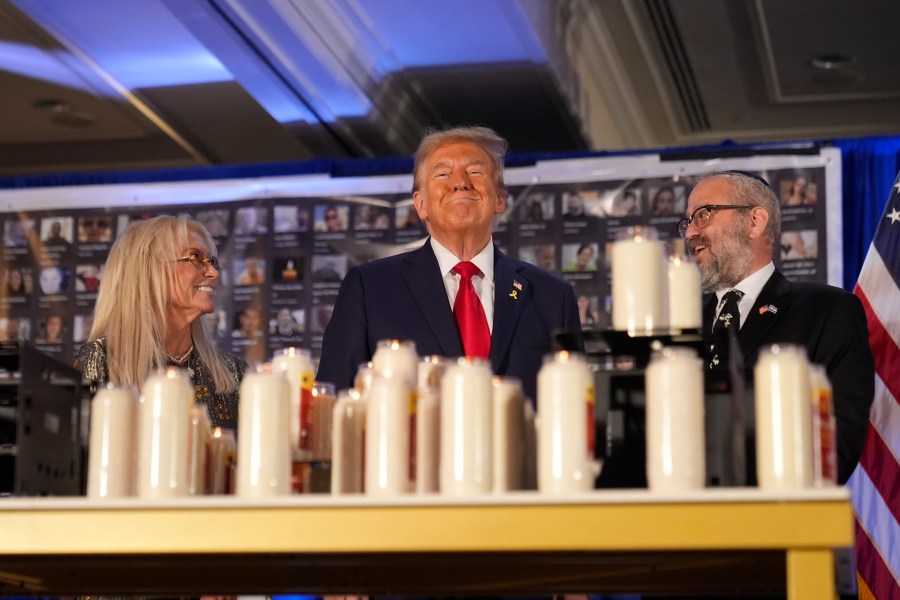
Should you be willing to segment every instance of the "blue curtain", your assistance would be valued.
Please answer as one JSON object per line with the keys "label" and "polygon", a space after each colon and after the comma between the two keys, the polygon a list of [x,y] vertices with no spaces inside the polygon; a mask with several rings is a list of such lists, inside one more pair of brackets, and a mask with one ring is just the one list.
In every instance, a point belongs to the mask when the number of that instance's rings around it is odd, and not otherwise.
{"label": "blue curtain", "polygon": [[834,143],[842,152],[844,277],[844,287],[851,290],[855,284],[876,228],[881,217],[893,183],[900,168],[900,137],[868,138],[844,140]]}

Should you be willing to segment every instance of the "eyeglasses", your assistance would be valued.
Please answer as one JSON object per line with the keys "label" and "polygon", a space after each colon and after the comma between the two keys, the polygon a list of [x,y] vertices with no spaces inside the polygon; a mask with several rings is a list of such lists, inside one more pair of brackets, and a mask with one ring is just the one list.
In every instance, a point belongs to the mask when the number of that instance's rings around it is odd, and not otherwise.
{"label": "eyeglasses", "polygon": [[718,210],[741,209],[750,209],[755,207],[751,205],[731,205],[709,204],[696,208],[689,218],[685,218],[679,221],[676,225],[676,230],[681,238],[686,239],[686,232],[689,226],[692,224],[699,229],[704,229],[710,224],[714,211]]}
{"label": "eyeglasses", "polygon": [[208,264],[219,273],[221,270],[221,266],[217,257],[211,255],[204,259],[201,259],[199,254],[195,252],[191,252],[188,256],[182,257],[176,259],[177,262],[190,262],[197,270],[204,270],[206,264]]}

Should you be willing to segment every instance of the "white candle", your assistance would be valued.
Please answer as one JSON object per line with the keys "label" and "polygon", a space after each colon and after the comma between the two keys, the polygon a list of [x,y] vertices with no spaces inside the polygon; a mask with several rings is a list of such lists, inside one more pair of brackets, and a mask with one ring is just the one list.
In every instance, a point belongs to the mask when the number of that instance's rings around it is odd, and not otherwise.
{"label": "white candle", "polygon": [[135,480],[138,396],[134,387],[109,385],[99,389],[91,402],[87,494],[88,498],[112,498],[135,496]]}
{"label": "white candle", "polygon": [[366,413],[366,401],[355,388],[341,391],[333,410],[332,448],[331,493],[335,495],[362,493],[364,480],[363,470],[364,454],[364,437]]}
{"label": "white candle", "polygon": [[663,245],[659,242],[655,229],[636,226],[621,232],[619,238],[612,245],[611,253],[612,275],[612,319],[614,329],[628,332],[633,335],[647,335],[668,327],[667,290],[667,276]]}
{"label": "white candle", "polygon": [[674,330],[683,330],[700,329],[702,321],[702,310],[701,303],[702,295],[701,278],[699,270],[695,262],[688,258],[674,254],[668,261],[668,291],[669,327]]}
{"label": "white candle", "polygon": [[492,400],[492,375],[488,361],[463,357],[455,364],[448,367],[441,381],[440,450],[440,492],[446,495],[461,496],[491,492],[493,475],[492,454],[493,405]]}
{"label": "white candle", "polygon": [[142,387],[139,409],[138,462],[138,496],[142,498],[161,498],[187,496],[189,489],[188,473],[189,467],[189,440],[190,410],[194,403],[193,393],[186,371],[171,367],[147,377]]}
{"label": "white candle", "polygon": [[524,398],[520,381],[510,377],[493,377],[493,492],[498,493],[523,489],[524,480],[525,422]]}
{"label": "white candle", "polygon": [[645,373],[646,411],[646,445],[648,485],[651,491],[666,492],[702,489],[705,485],[706,470],[705,459],[704,390],[704,375],[702,362],[692,348],[670,347],[655,353]]}
{"label": "white candle", "polygon": [[297,461],[307,461],[311,459],[310,440],[310,409],[312,401],[312,388],[314,381],[315,371],[309,351],[293,347],[288,347],[276,353],[272,361],[272,370],[284,372],[289,385],[290,411],[290,434],[292,453],[292,460]]}
{"label": "white candle", "polygon": [[206,407],[196,405],[191,408],[190,442],[189,495],[203,495],[207,493],[207,465],[210,435],[210,423]]}
{"label": "white candle", "polygon": [[404,377],[413,390],[417,386],[418,358],[414,341],[388,340],[382,340],[377,343],[376,351],[372,359],[373,368],[376,375],[388,375]]}
{"label": "white candle", "polygon": [[559,352],[554,355],[548,355],[538,375],[537,443],[538,465],[538,485],[541,492],[550,493],[568,493],[591,490],[594,484],[593,451],[594,426],[593,417],[594,391],[593,375],[583,356],[568,352]]}
{"label": "white candle", "polygon": [[359,365],[356,376],[355,375],[353,388],[365,395],[371,387],[371,384],[374,373],[373,363],[370,361]]}
{"label": "white candle", "polygon": [[311,444],[312,460],[319,462],[330,462],[332,458],[332,423],[334,406],[336,401],[334,384],[316,381],[312,389],[313,400],[311,410]]}
{"label": "white candle", "polygon": [[439,489],[440,423],[440,382],[448,364],[447,360],[439,356],[430,356],[422,359],[418,366],[418,385],[416,405],[415,450],[416,477],[415,484],[417,493],[437,493]]}
{"label": "white candle", "polygon": [[820,365],[810,365],[810,382],[811,388],[813,421],[812,428],[813,450],[813,483],[816,488],[837,485],[836,425],[833,407],[833,391],[825,369]]}
{"label": "white candle", "polygon": [[394,496],[410,493],[410,446],[409,425],[415,397],[408,378],[399,373],[390,376],[378,374],[374,376],[367,400],[365,443],[365,494],[375,496]]}
{"label": "white candle", "polygon": [[290,387],[283,373],[271,371],[270,365],[263,365],[258,372],[245,374],[240,388],[239,411],[237,475],[236,491],[238,496],[253,498],[284,496],[291,494],[291,456],[289,402]]}
{"label": "white candle", "polygon": [[218,495],[233,493],[236,456],[236,441],[233,431],[215,427],[212,433],[209,446],[210,450],[209,463],[209,480],[207,485],[208,493]]}
{"label": "white candle", "polygon": [[812,455],[812,423],[811,398],[808,362],[803,347],[788,345],[774,345],[762,350],[754,371],[755,385],[757,471],[759,486],[764,489],[797,489],[811,486],[813,462]]}

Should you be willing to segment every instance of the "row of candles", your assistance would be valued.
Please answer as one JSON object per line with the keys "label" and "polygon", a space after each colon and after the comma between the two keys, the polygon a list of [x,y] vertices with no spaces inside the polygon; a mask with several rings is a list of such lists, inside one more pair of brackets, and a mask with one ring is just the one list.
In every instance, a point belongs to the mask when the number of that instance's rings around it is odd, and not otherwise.
{"label": "row of candles", "polygon": [[[309,353],[292,347],[279,353],[270,364],[246,376],[240,387],[239,439],[229,431],[210,430],[205,407],[195,405],[186,372],[171,368],[147,378],[139,397],[134,389],[112,386],[99,391],[92,402],[88,494],[97,498],[135,496],[153,498],[232,492],[245,497],[284,496],[297,490],[292,464],[331,461],[331,493],[385,496],[424,493],[464,496],[530,489],[556,494],[577,493],[592,489],[599,469],[594,457],[594,377],[588,362],[578,353],[561,352],[547,356],[538,374],[537,416],[515,379],[492,376],[487,362],[475,359],[418,358],[413,342],[381,341],[371,363],[361,366],[353,389],[343,391],[335,398],[333,385],[314,382]],[[820,367],[808,363],[803,348],[782,345],[765,348],[755,369],[757,476],[761,489],[795,489],[836,483],[835,425],[829,381]],[[693,348],[669,346],[656,352],[645,372],[648,486],[658,492],[695,490],[705,487],[704,367]]]}

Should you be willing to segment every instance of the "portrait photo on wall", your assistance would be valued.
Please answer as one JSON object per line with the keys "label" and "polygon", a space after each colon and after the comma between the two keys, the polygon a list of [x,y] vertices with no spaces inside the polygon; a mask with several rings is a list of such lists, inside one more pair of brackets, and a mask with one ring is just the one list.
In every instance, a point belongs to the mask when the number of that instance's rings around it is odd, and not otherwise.
{"label": "portrait photo on wall", "polygon": [[582,328],[589,329],[598,327],[602,324],[599,296],[582,293],[576,295],[576,302],[578,307],[580,320]]}
{"label": "portrait photo on wall", "polygon": [[273,209],[274,233],[285,233],[304,232],[308,230],[309,220],[309,208],[295,204],[276,204]]}
{"label": "portrait photo on wall", "polygon": [[112,217],[107,214],[102,213],[98,214],[83,216],[78,218],[78,241],[82,243],[103,243],[110,242],[112,238]]}
{"label": "portrait photo on wall", "polygon": [[75,282],[76,292],[93,293],[97,293],[102,277],[102,273],[104,265],[90,264],[81,264],[76,266],[76,273]]}
{"label": "portrait photo on wall", "polygon": [[262,335],[262,319],[261,310],[254,306],[249,306],[237,311],[234,316],[232,326],[232,336],[238,338],[255,338]]}
{"label": "portrait photo on wall", "polygon": [[4,246],[8,248],[27,247],[31,236],[34,235],[35,220],[27,218],[15,218],[4,221]]}
{"label": "portrait photo on wall", "polygon": [[312,276],[314,282],[323,282],[338,283],[342,281],[348,269],[348,257],[345,255],[314,255],[311,260]]}
{"label": "portrait photo on wall", "polygon": [[283,283],[287,283],[302,282],[304,277],[305,257],[301,256],[293,257],[278,257],[272,259],[272,281]]}
{"label": "portrait photo on wall", "polygon": [[158,215],[153,212],[144,211],[138,212],[122,213],[118,215],[116,221],[117,223],[116,238],[121,237],[131,223],[147,220]]}
{"label": "portrait photo on wall", "polygon": [[520,260],[530,263],[548,271],[554,272],[558,271],[556,256],[556,248],[555,244],[549,243],[547,244],[542,244],[523,246],[519,248],[518,256]]}
{"label": "portrait photo on wall", "polygon": [[387,203],[381,204],[376,204],[372,202],[362,202],[355,205],[354,226],[354,230],[359,231],[382,231],[390,228],[390,209]]}
{"label": "portrait photo on wall", "polygon": [[5,341],[12,342],[31,339],[31,321],[27,318],[23,318],[11,316],[9,317],[0,317],[0,341]]}
{"label": "portrait photo on wall", "polygon": [[77,343],[82,343],[88,340],[93,323],[93,313],[88,313],[86,314],[78,314],[74,316],[73,335],[73,341]]}
{"label": "portrait photo on wall", "polygon": [[346,204],[329,202],[325,203],[316,204],[314,208],[314,232],[342,232],[347,231],[349,223],[349,206]]}
{"label": "portrait photo on wall", "polygon": [[642,190],[638,187],[634,185],[627,185],[618,190],[608,194],[607,200],[608,204],[607,215],[611,217],[633,217],[641,215],[641,206]]}
{"label": "portrait photo on wall", "polygon": [[222,238],[230,234],[229,223],[229,211],[225,209],[211,209],[198,211],[194,218],[203,225],[209,232],[212,237],[217,238]]}
{"label": "portrait photo on wall", "polygon": [[781,261],[813,259],[818,258],[818,231],[811,229],[807,230],[795,231],[782,231],[781,236]]}
{"label": "portrait photo on wall", "polygon": [[13,296],[30,295],[33,290],[34,278],[32,269],[28,268],[23,268],[10,266],[4,272],[4,290],[6,296]]}
{"label": "portrait photo on wall", "polygon": [[597,271],[598,244],[594,243],[570,243],[562,245],[562,252],[563,272],[592,272]]}
{"label": "portrait photo on wall", "polygon": [[802,170],[800,171],[788,172],[779,177],[778,189],[780,193],[782,207],[816,205],[818,202],[818,186],[812,179],[812,174]]}
{"label": "portrait photo on wall", "polygon": [[247,206],[236,209],[235,214],[234,234],[240,236],[246,236],[264,234],[268,232],[267,221],[267,208],[259,206]]}
{"label": "portrait photo on wall", "polygon": [[57,246],[69,247],[73,240],[73,217],[50,217],[41,220],[41,239],[45,245],[50,247]]}
{"label": "portrait photo on wall", "polygon": [[312,308],[313,316],[312,327],[312,331],[316,333],[323,333],[329,322],[333,311],[334,305],[332,304],[315,304]]}
{"label": "portrait photo on wall", "polygon": [[68,267],[54,266],[41,268],[38,278],[38,282],[41,293],[45,295],[65,294],[69,288],[70,270]]}
{"label": "portrait photo on wall", "polygon": [[685,210],[686,204],[686,199],[685,186],[682,184],[675,184],[669,183],[657,185],[651,183],[645,186],[647,193],[647,206],[646,215],[652,217],[657,217],[678,216],[680,219]]}
{"label": "portrait photo on wall", "polygon": [[235,285],[240,286],[252,286],[261,285],[266,282],[265,271],[265,263],[264,259],[256,257],[248,257],[240,259],[236,259],[234,263]]}
{"label": "portrait photo on wall", "polygon": [[275,311],[274,317],[269,319],[269,334],[273,336],[280,336],[285,337],[301,335],[305,330],[305,309],[291,309],[284,307]]}
{"label": "portrait photo on wall", "polygon": [[424,225],[419,217],[418,213],[415,208],[412,199],[397,205],[395,208],[395,229],[398,231],[414,231],[419,232],[424,231]]}
{"label": "portrait photo on wall", "polygon": [[64,317],[58,314],[53,314],[48,316],[38,324],[38,332],[34,342],[41,344],[61,344],[65,340],[66,330],[67,329]]}
{"label": "portrait photo on wall", "polygon": [[519,216],[520,222],[527,223],[535,223],[539,222],[550,221],[554,219],[555,211],[554,202],[555,194],[551,192],[542,191],[526,193],[520,200]]}

